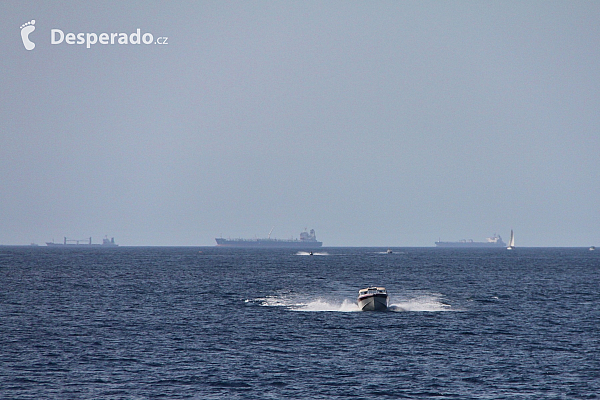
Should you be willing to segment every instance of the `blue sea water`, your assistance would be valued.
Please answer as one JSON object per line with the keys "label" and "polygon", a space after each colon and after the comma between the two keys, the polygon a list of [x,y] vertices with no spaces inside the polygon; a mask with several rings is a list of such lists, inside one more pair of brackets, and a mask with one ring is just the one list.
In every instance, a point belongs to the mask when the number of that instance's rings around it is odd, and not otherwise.
{"label": "blue sea water", "polygon": [[[600,250],[539,248],[481,249],[397,248],[392,255],[378,248],[324,248],[313,256],[293,250],[241,250],[217,248],[165,248],[67,249],[38,247],[0,247],[0,399],[595,399],[600,397]],[[391,312],[359,312],[355,303],[358,289],[372,285],[386,286],[390,295]]]}

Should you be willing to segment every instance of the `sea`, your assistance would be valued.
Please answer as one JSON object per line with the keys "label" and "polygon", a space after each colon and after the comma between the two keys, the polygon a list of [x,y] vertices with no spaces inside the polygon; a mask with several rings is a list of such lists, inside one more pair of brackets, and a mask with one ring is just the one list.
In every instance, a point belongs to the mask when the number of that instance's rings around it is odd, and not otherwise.
{"label": "sea", "polygon": [[[215,247],[48,248],[50,247],[0,247],[0,399],[599,399],[600,391],[600,251],[577,248],[460,249],[418,248],[372,248],[321,248],[313,254],[291,249],[230,249]],[[386,286],[391,304],[387,312],[360,312],[356,304],[358,290],[370,286]]]}

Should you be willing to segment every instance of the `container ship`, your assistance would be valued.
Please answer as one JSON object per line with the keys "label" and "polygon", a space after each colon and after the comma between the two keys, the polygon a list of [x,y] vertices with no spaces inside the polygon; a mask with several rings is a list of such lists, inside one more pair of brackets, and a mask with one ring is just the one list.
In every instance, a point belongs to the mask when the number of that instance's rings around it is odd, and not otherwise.
{"label": "container ship", "polygon": [[248,248],[315,248],[322,247],[322,242],[317,241],[314,229],[311,229],[310,232],[305,231],[300,233],[300,239],[276,239],[270,238],[271,231],[267,238],[244,239],[240,238],[235,239],[215,238],[217,246],[229,247]]}
{"label": "container ship", "polygon": [[53,241],[51,242],[46,242],[46,246],[56,246],[83,247],[116,247],[119,245],[115,243],[114,237],[109,240],[106,236],[101,244],[97,243],[92,243],[92,238],[90,237],[87,239],[69,239],[65,236],[63,243],[57,243]]}
{"label": "container ship", "polygon": [[487,238],[485,242],[476,242],[471,239],[467,240],[465,239],[455,242],[446,242],[438,241],[434,243],[438,247],[452,247],[457,248],[474,247],[478,248],[482,247],[489,248],[499,248],[508,246],[503,241],[500,235],[493,234],[495,235]]}

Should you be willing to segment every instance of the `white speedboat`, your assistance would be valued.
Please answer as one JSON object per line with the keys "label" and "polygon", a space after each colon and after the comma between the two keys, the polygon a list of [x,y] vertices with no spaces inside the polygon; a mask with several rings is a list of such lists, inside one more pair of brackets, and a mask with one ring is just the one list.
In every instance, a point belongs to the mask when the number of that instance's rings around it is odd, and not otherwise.
{"label": "white speedboat", "polygon": [[387,310],[388,306],[388,295],[386,289],[383,287],[369,287],[364,289],[359,290],[358,303],[359,309],[362,311],[383,311]]}

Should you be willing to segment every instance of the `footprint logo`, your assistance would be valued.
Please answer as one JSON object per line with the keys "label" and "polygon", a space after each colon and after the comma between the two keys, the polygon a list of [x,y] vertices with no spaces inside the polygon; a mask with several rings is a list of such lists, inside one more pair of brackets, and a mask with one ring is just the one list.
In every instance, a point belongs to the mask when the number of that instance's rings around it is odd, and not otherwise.
{"label": "footprint logo", "polygon": [[29,34],[33,32],[35,29],[35,20],[31,20],[20,27],[23,44],[26,50],[33,50],[35,47],[35,43],[32,42],[29,38]]}

